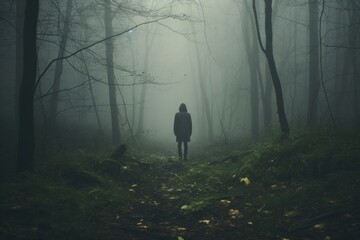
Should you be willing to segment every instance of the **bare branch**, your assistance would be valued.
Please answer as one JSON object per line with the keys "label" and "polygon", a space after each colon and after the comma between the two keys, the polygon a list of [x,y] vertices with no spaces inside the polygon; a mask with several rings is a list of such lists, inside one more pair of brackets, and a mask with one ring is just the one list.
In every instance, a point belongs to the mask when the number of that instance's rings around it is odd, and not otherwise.
{"label": "bare branch", "polygon": [[145,25],[158,22],[165,19],[169,18],[169,16],[164,16],[164,17],[154,20],[141,23],[130,28],[126,30],[108,37],[102,39],[97,41],[74,52],[66,56],[60,58],[56,58],[51,61],[45,68],[39,76],[35,84],[35,88],[33,89],[36,89],[41,79],[45,74],[50,67],[57,61],[58,61],[62,59],[67,59],[77,54],[98,44],[113,38],[117,37],[133,30],[143,25]]}
{"label": "bare branch", "polygon": [[264,47],[262,42],[260,33],[258,20],[256,8],[256,0],[253,0],[253,10],[254,14],[255,22],[257,33],[259,44],[262,51],[266,54],[267,51],[266,50]]}

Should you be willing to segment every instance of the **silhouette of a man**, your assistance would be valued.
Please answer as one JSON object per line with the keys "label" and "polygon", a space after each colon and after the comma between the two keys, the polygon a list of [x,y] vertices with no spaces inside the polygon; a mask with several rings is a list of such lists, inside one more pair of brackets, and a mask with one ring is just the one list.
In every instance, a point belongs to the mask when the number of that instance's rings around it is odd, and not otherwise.
{"label": "silhouette of a man", "polygon": [[[175,114],[173,130],[176,137],[176,141],[178,142],[178,152],[180,160],[184,156],[184,160],[187,160],[188,148],[188,142],[190,142],[190,137],[192,133],[192,123],[191,116],[187,111],[186,105],[183,103],[181,103],[179,108],[179,112]],[[182,143],[184,143],[184,155],[182,154]]]}

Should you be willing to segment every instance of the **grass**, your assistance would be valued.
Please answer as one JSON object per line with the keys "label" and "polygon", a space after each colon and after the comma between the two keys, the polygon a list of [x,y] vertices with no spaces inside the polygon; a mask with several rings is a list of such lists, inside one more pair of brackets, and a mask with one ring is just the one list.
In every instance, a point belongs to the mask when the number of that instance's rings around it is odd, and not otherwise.
{"label": "grass", "polygon": [[[316,239],[355,239],[360,223],[358,198],[360,200],[360,143],[356,137],[344,136],[336,136],[327,132],[299,132],[284,140],[265,139],[252,145],[227,147],[216,146],[215,150],[197,154],[197,158],[188,163],[181,162],[172,156],[153,154],[130,147],[130,152],[121,162],[110,159],[111,151],[106,152],[92,153],[79,150],[56,151],[48,161],[41,163],[33,173],[19,174],[0,183],[0,239],[119,239],[190,239],[202,237],[208,239],[301,239],[305,238]],[[246,184],[242,179],[246,177],[251,181]]]}

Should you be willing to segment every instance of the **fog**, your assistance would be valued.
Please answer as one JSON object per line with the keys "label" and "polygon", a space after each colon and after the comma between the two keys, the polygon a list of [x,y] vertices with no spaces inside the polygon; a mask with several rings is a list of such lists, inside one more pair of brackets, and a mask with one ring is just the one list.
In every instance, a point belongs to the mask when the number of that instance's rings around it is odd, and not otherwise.
{"label": "fog", "polygon": [[[181,103],[185,103],[192,117],[193,129],[192,142],[202,145],[235,142],[239,140],[254,140],[284,129],[279,120],[279,99],[273,87],[273,72],[269,71],[267,57],[261,49],[258,39],[266,46],[265,16],[264,1],[255,1],[259,31],[256,31],[252,1],[238,0],[219,1],[215,0],[130,1],[124,0],[100,1],[69,0],[65,1],[41,1],[37,26],[37,48],[38,60],[36,86],[34,94],[35,134],[39,147],[48,142],[57,142],[61,139],[80,139],[81,144],[102,137],[105,141],[134,143],[156,142],[171,146],[175,139],[173,128],[174,116]],[[273,54],[281,86],[284,109],[290,129],[307,126],[334,125],[356,125],[358,121],[358,65],[358,18],[355,14],[359,7],[356,3],[346,3],[342,1],[318,1],[312,10],[307,1],[296,1],[278,0],[273,2],[272,10]],[[25,7],[8,0],[1,2],[1,70],[1,122],[5,132],[17,133],[17,91],[21,68],[17,64],[16,52],[20,51],[16,38],[21,30]],[[11,134],[13,140],[3,137],[4,146],[16,145],[17,134]],[[113,106],[109,101],[109,88],[114,88],[116,102]],[[311,41],[320,57],[311,61]],[[106,32],[106,12],[110,12],[111,28]],[[114,125],[119,124],[120,139],[114,139]],[[115,84],[111,84],[109,74],[114,71]],[[314,22],[310,24],[312,13],[316,14]],[[108,55],[107,48],[110,44],[112,56]],[[114,124],[113,109],[118,118]],[[57,88],[54,79],[60,79]],[[311,66],[318,66],[314,71]]]}

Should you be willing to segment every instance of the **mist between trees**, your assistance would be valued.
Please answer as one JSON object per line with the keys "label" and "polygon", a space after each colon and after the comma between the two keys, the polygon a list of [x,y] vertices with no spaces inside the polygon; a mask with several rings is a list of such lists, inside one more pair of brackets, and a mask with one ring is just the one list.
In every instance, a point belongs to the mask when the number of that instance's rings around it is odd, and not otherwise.
{"label": "mist between trees", "polygon": [[0,2],[0,50],[1,54],[0,75],[2,155],[10,162],[18,156],[18,170],[32,168],[34,151],[63,140],[77,147],[100,141],[116,144],[123,142],[138,144],[149,142],[169,143],[174,140],[172,126],[175,113],[182,102],[186,104],[193,120],[193,132],[192,141],[199,144],[235,142],[240,139],[256,139],[280,131],[285,138],[293,128],[331,125],[335,131],[340,125],[353,126],[359,125],[359,49],[360,5],[357,1],[327,0],[276,0],[272,1],[228,0],[175,0],[169,1],[139,0],[135,1],[121,0],[13,1],[5,0]]}

